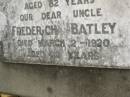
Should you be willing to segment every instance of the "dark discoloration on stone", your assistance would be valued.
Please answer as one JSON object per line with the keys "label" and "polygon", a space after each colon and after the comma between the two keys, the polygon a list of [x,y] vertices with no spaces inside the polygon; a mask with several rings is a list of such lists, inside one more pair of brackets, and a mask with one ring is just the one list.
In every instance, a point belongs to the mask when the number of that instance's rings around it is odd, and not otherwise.
{"label": "dark discoloration on stone", "polygon": [[48,93],[52,94],[53,93],[53,89],[50,87],[47,88]]}
{"label": "dark discoloration on stone", "polygon": [[4,48],[3,50],[4,46],[3,48],[3,43],[4,42],[0,41],[0,61],[4,60]]}

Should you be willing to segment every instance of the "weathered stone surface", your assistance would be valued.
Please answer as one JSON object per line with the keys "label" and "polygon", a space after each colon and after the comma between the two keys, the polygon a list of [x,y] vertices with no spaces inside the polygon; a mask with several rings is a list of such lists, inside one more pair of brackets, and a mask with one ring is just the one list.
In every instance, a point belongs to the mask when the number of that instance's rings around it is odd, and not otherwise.
{"label": "weathered stone surface", "polygon": [[113,67],[126,68],[130,67],[130,59],[129,61],[130,55],[130,37],[129,33],[130,29],[130,1],[128,0],[123,1],[121,0],[77,0],[41,0],[37,1],[33,0],[0,0],[0,19],[1,23],[0,27],[1,35],[3,57],[5,62],[21,63],[38,64],[73,66],[89,67]]}
{"label": "weathered stone surface", "polygon": [[126,70],[106,69],[84,68],[79,67],[77,68],[73,67],[69,67],[49,66],[34,65],[18,64],[0,64],[0,91],[2,91],[8,93],[15,94],[19,95],[23,97],[129,97],[130,93],[130,70]]}

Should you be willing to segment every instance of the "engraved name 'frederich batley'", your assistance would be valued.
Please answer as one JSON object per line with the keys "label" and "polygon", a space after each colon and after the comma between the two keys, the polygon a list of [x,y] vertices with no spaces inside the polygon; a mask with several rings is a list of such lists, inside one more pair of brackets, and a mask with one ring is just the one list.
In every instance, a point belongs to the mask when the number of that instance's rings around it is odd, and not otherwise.
{"label": "engraved name 'frederich batley'", "polygon": [[129,20],[130,14],[130,1],[128,0],[122,1],[124,0],[28,0],[7,0],[0,2],[0,18],[3,22],[0,31],[2,32],[1,37],[2,42],[3,54],[4,61],[8,62],[21,63],[37,64],[46,65],[59,65],[70,66],[91,67],[107,67],[130,68],[130,59],[129,61],[130,53],[130,18]]}

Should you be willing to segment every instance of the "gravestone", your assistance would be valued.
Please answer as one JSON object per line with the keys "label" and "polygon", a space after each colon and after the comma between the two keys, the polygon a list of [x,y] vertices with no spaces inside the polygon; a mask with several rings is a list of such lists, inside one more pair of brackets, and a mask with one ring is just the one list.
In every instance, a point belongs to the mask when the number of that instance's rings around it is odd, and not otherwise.
{"label": "gravestone", "polygon": [[0,0],[0,12],[1,30],[0,28],[1,34],[2,56],[4,62],[19,63],[37,64],[46,65],[73,66],[84,67],[96,67],[119,68],[129,68],[130,66],[130,33],[130,0],[124,0],[126,1],[120,0]]}

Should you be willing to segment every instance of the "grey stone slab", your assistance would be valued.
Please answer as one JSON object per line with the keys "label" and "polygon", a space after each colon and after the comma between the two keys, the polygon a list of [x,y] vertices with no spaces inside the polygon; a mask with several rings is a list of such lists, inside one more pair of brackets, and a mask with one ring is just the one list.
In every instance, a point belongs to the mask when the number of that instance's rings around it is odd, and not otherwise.
{"label": "grey stone slab", "polygon": [[0,64],[0,91],[6,92],[7,93],[16,94],[25,97],[129,97],[130,93],[130,70],[125,70],[107,69],[103,69],[85,68],[77,67],[79,68],[73,67],[68,67],[48,66],[36,65],[16,64]]}

